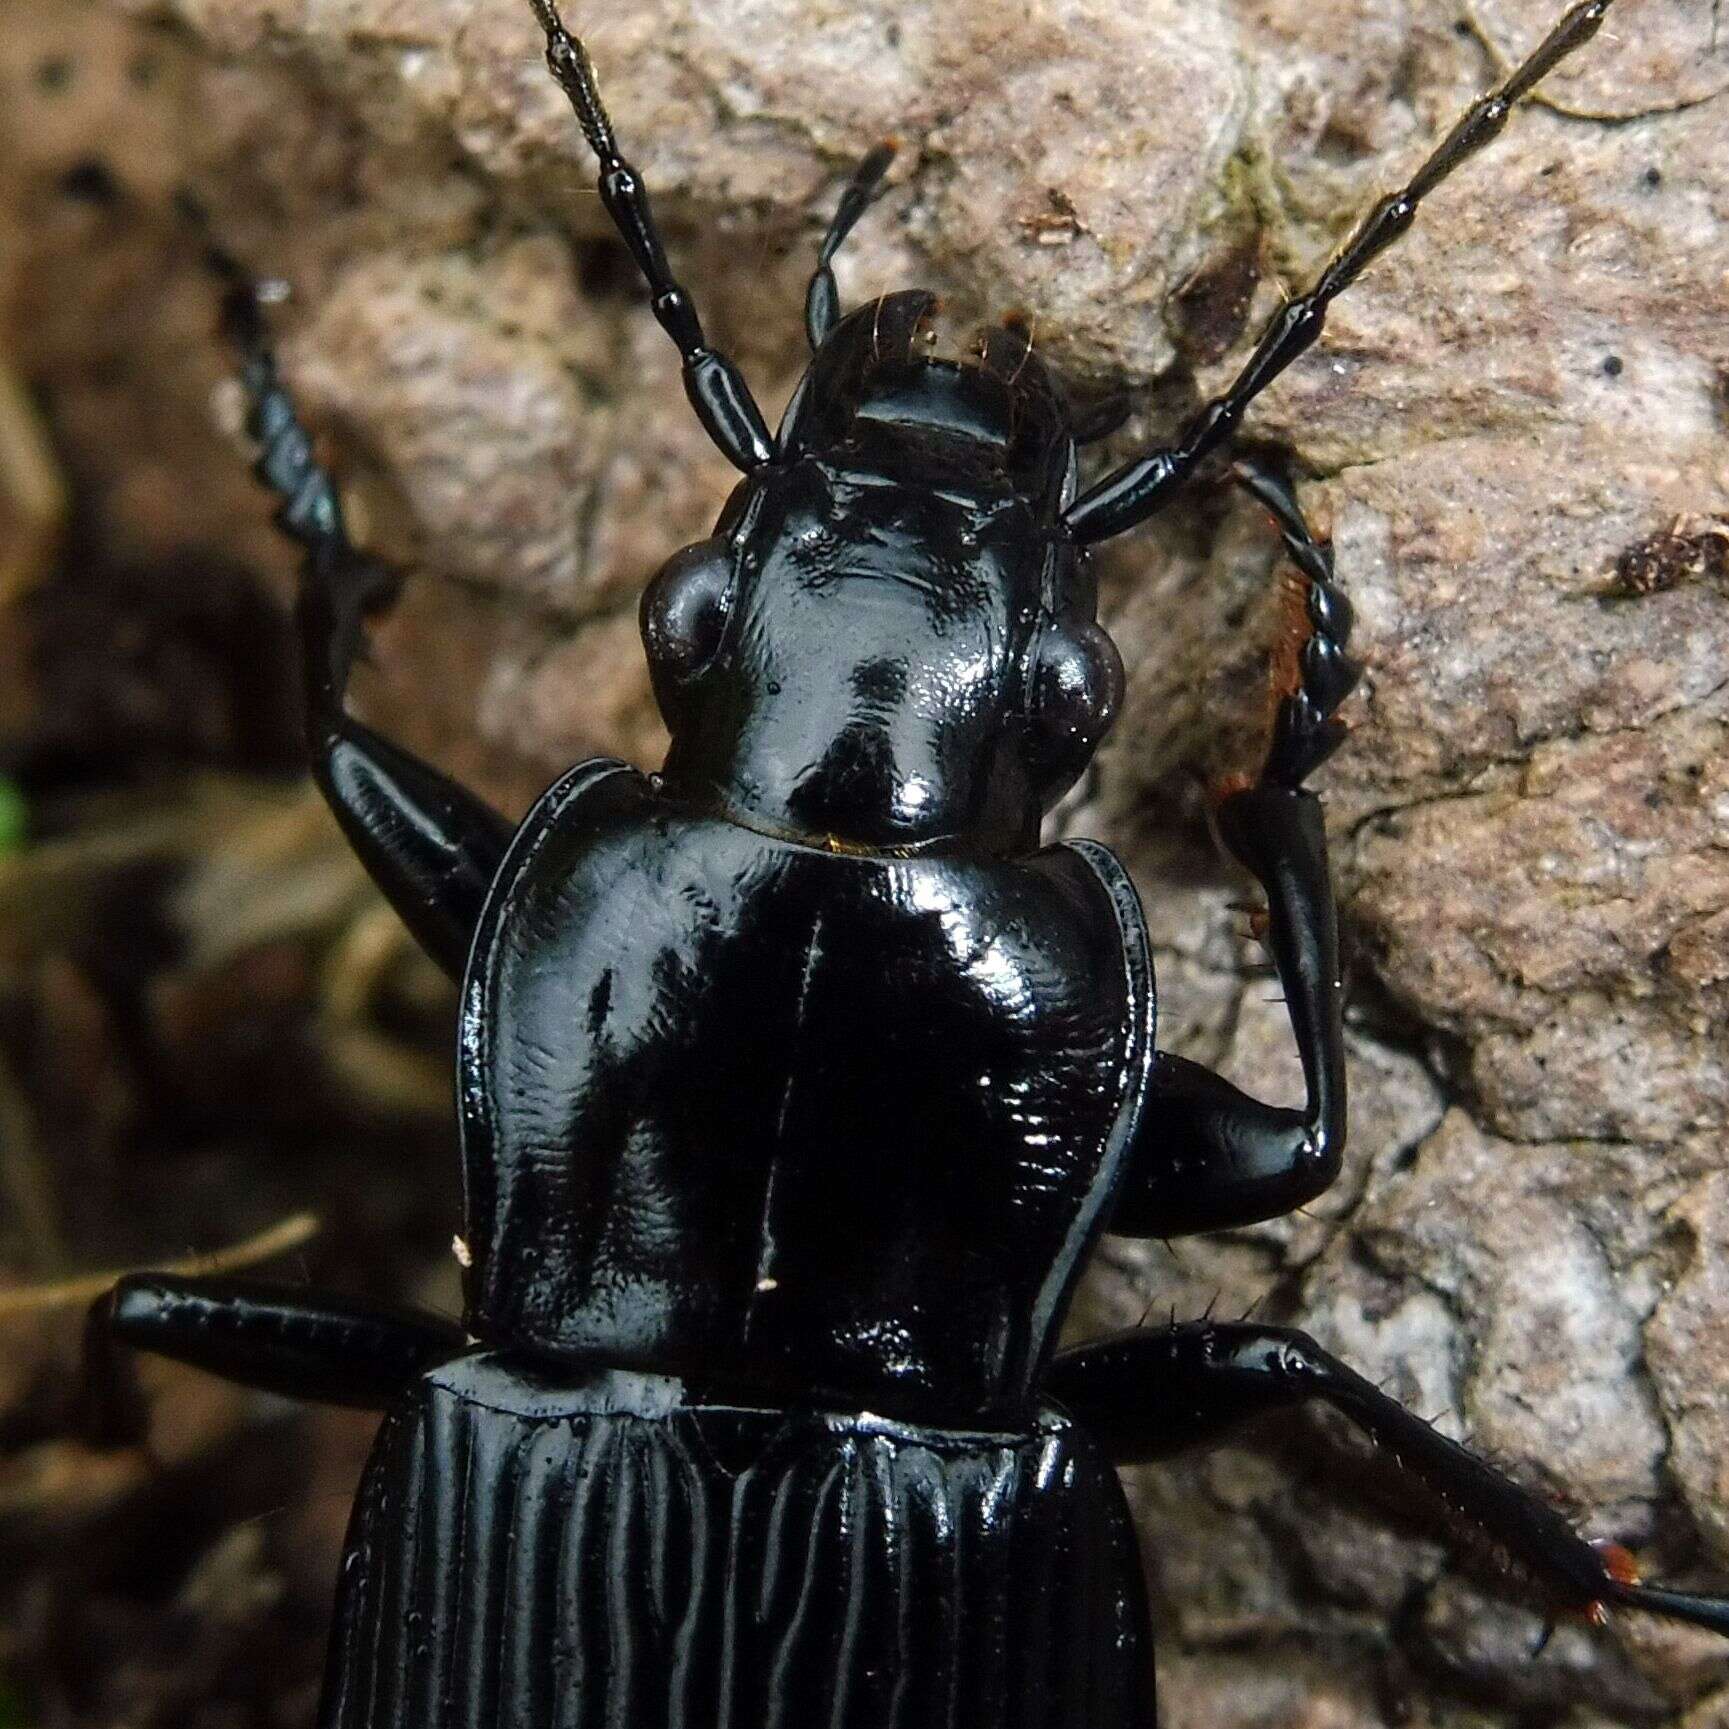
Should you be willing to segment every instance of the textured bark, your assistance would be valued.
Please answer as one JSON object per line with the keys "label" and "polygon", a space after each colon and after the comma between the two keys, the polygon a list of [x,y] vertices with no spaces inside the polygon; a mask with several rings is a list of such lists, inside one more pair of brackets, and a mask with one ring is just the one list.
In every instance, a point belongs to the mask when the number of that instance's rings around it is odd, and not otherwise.
{"label": "textured bark", "polygon": [[[1255,411],[1253,433],[1295,453],[1311,510],[1331,523],[1370,674],[1348,746],[1324,776],[1353,963],[1354,1138],[1345,1178],[1309,1214],[1190,1245],[1110,1244],[1085,1305],[1098,1326],[1218,1301],[1300,1322],[1398,1395],[1674,1575],[1729,1577],[1729,1073],[1729,25],[1706,0],[1624,0],[1600,40],[1425,210],[1415,232],[1339,304],[1328,334]],[[652,762],[660,737],[633,633],[635,595],[662,557],[706,530],[730,480],[687,416],[671,355],[600,223],[589,171],[524,7],[502,0],[169,0],[149,8],[37,9],[0,49],[13,353],[44,395],[101,535],[140,548],[192,548],[288,576],[238,468],[205,284],[168,194],[194,184],[227,243],[295,292],[282,321],[285,369],[348,477],[370,541],[413,572],[366,689],[372,715],[515,806],[578,754],[605,748]],[[1058,0],[1017,8],[925,0],[649,0],[580,8],[625,145],[646,172],[707,319],[778,407],[800,367],[798,306],[815,239],[849,164],[886,133],[904,140],[891,191],[843,257],[848,297],[923,281],[958,328],[1017,309],[1084,389],[1134,385],[1141,409],[1117,448],[1152,438],[1228,377],[1283,287],[1304,283],[1358,212],[1559,9],[1510,0]],[[1137,1478],[1160,1614],[1165,1713],[1176,1727],[1722,1723],[1729,1650],[1649,1622],[1561,1632],[1540,1663],[1526,1657],[1542,1619],[1423,1533],[1385,1470],[1319,1421]],[[1128,715],[1062,825],[1109,839],[1135,866],[1160,950],[1162,1040],[1268,1092],[1296,1084],[1280,1020],[1204,835],[1196,783],[1244,761],[1265,715],[1263,662],[1277,616],[1273,545],[1253,511],[1208,489],[1107,556],[1106,609],[1132,675]],[[56,54],[77,64],[77,104],[40,69]],[[95,162],[117,193],[93,199],[69,176]]]}

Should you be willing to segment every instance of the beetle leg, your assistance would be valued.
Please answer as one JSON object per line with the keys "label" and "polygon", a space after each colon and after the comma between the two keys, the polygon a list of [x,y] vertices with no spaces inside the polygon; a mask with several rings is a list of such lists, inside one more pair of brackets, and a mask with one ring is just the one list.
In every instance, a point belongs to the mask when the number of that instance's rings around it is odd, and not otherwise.
{"label": "beetle leg", "polygon": [[1266,1106],[1200,1066],[1162,1052],[1155,1060],[1148,1100],[1111,1228],[1131,1234],[1167,1236],[1233,1227],[1285,1213],[1322,1193],[1339,1171],[1346,1131],[1346,1090],[1336,912],[1328,869],[1321,805],[1301,783],[1337,746],[1346,730],[1335,714],[1361,673],[1345,651],[1353,619],[1349,603],[1333,581],[1331,548],[1315,538],[1285,480],[1247,459],[1237,466],[1238,479],[1272,512],[1305,583],[1303,636],[1288,649],[1290,677],[1280,679],[1271,743],[1259,779],[1222,797],[1213,814],[1220,840],[1266,891],[1266,933],[1305,1078],[1307,1101],[1302,1112]]}
{"label": "beetle leg", "polygon": [[1214,814],[1223,841],[1263,886],[1268,902],[1267,943],[1275,962],[1305,1079],[1307,1099],[1301,1111],[1265,1105],[1199,1065],[1163,1052],[1156,1057],[1147,1097],[1109,1227],[1124,1234],[1163,1237],[1232,1228],[1289,1212],[1324,1191],[1340,1170],[1346,1131],[1346,1086],[1336,920],[1320,803],[1311,793],[1262,783],[1231,795]]}
{"label": "beetle leg", "polygon": [[1601,1621],[1607,1604],[1642,1608],[1729,1635],[1729,1601],[1640,1585],[1625,1550],[1589,1543],[1554,1509],[1404,1408],[1300,1331],[1270,1326],[1201,1322],[1127,1333],[1062,1353],[1053,1364],[1047,1388],[1124,1463],[1151,1460],[1214,1441],[1243,1420],[1317,1400],[1340,1412],[1436,1496],[1449,1518],[1490,1543],[1561,1608]]}
{"label": "beetle leg", "polygon": [[92,1332],[105,1331],[129,1347],[167,1356],[242,1384],[293,1398],[382,1410],[420,1373],[463,1352],[468,1338],[460,1327],[428,1312],[341,1295],[311,1293],[301,1287],[226,1278],[194,1278],[142,1274],[125,1277],[93,1310]]}
{"label": "beetle leg", "polygon": [[729,358],[708,345],[691,296],[671,272],[645,186],[637,170],[619,153],[611,122],[601,98],[585,46],[565,25],[553,0],[529,0],[546,39],[546,64],[571,104],[583,134],[600,167],[598,189],[604,205],[649,287],[654,316],[681,352],[687,397],[711,439],[736,467],[748,473],[774,460],[774,442],[743,375]]}
{"label": "beetle leg", "polygon": [[460,976],[483,901],[513,831],[506,819],[454,781],[347,715],[346,686],[363,641],[365,613],[395,588],[385,568],[356,549],[349,541],[333,479],[315,459],[311,441],[280,378],[253,285],[236,261],[212,246],[208,260],[227,285],[224,322],[241,353],[251,432],[260,444],[257,475],[285,500],[276,521],[307,550],[299,604],[309,753],[314,776],[356,853],[421,945],[454,977]]}
{"label": "beetle leg", "polygon": [[1504,128],[1514,108],[1557,64],[1596,35],[1614,0],[1583,0],[1569,9],[1545,39],[1499,87],[1475,101],[1405,185],[1374,206],[1308,292],[1287,302],[1275,315],[1247,363],[1223,394],[1204,405],[1183,428],[1174,444],[1127,463],[1090,488],[1064,513],[1063,522],[1078,541],[1088,545],[1121,534],[1152,516],[1236,430],[1252,401],[1320,337],[1330,304],[1357,279],[1365,268],[1410,228],[1423,199]]}
{"label": "beetle leg", "polygon": [[843,195],[823,239],[816,268],[807,291],[805,314],[807,335],[812,352],[819,349],[841,319],[838,287],[831,266],[843,242],[874,199],[897,150],[897,142],[888,139],[871,150],[859,164]]}

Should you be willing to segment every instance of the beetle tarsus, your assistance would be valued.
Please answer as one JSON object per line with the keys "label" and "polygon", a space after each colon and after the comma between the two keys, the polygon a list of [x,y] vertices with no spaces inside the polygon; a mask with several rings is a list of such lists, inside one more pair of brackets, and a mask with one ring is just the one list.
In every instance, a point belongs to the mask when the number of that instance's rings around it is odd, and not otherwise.
{"label": "beetle tarsus", "polygon": [[284,501],[276,523],[306,550],[298,609],[304,682],[306,733],[312,772],[355,851],[422,946],[453,976],[460,975],[480,909],[512,831],[504,818],[453,780],[352,718],[345,705],[353,665],[364,656],[366,617],[397,591],[396,575],[352,545],[343,520],[335,481],[314,458],[313,442],[279,373],[257,287],[238,259],[211,239],[202,209],[188,204],[185,213],[203,237],[207,264],[224,286],[223,326],[240,353],[249,429],[261,448],[254,472]]}
{"label": "beetle tarsus", "polygon": [[208,261],[225,284],[222,326],[241,356],[241,381],[246,395],[247,430],[259,447],[253,471],[282,501],[275,519],[279,527],[304,548],[307,556],[300,606],[309,716],[317,717],[340,709],[354,664],[362,655],[366,617],[396,596],[399,580],[384,565],[357,550],[349,537],[335,480],[316,458],[312,438],[282,380],[255,284],[231,255],[212,243],[205,248]]}
{"label": "beetle tarsus", "polygon": [[1341,745],[1348,729],[1335,715],[1362,678],[1362,666],[1347,653],[1355,616],[1347,596],[1335,580],[1332,543],[1317,538],[1301,510],[1289,480],[1266,465],[1246,457],[1234,464],[1235,478],[1269,511],[1281,533],[1285,547],[1303,582],[1300,645],[1292,645],[1289,687],[1278,692],[1268,753],[1259,775],[1262,782],[1296,791]]}

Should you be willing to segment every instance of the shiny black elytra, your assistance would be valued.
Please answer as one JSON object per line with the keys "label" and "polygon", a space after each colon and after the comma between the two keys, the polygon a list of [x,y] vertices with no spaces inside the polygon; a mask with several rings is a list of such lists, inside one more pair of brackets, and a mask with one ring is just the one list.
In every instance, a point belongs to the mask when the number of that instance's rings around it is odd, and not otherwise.
{"label": "shiny black elytra", "polygon": [[1053,1351],[1078,1271],[1101,1231],[1170,1238],[1278,1216],[1322,1192],[1338,1173],[1346,1123],[1337,948],[1320,807],[1303,782],[1341,741],[1351,612],[1284,481],[1247,464],[1236,473],[1273,513],[1307,588],[1306,635],[1258,778],[1219,803],[1220,836],[1267,893],[1270,940],[1307,1086],[1303,1110],[1272,1109],[1154,1044],[1154,985],[1136,892],[1102,846],[1037,844],[1042,815],[1081,772],[1114,718],[1122,670],[1096,615],[1086,548],[1146,520],[1231,436],[1252,398],[1317,338],[1329,302],[1410,225],[1422,197],[1494,134],[1536,80],[1597,31],[1611,0],[1576,5],[1510,80],[1470,109],[1405,189],[1378,205],[1309,292],[1283,308],[1234,385],[1162,448],[1079,491],[1080,425],[1021,332],[991,331],[970,365],[925,350],[930,295],[895,293],[842,317],[831,261],[889,166],[886,146],[862,164],[826,236],[805,312],[815,358],[775,435],[670,272],[639,176],[619,154],[581,43],[537,0],[551,65],[601,166],[600,194],[646,279],[704,428],[744,475],[709,539],[675,556],[644,595],[642,637],[673,746],[659,776],[600,760],[567,772],[518,828],[345,713],[363,609],[389,585],[346,538],[336,496],[278,378],[250,290],[226,262],[264,476],[309,556],[302,608],[314,771],[350,841],[419,940],[462,984],[459,1074],[468,1256],[464,1326],[277,1286],[142,1276],[122,1282],[107,1317],[122,1339],[275,1390],[387,1411],[349,1532],[321,1721],[331,1729],[935,1729],[1151,1729],[1154,1695],[1139,1562],[1112,1466],[1211,1440],[1241,1418],[1319,1398],[1354,1420],[1565,1610],[1636,1604],[1729,1632],[1729,1604],[1637,1585],[1628,1566],[1291,1330],[1200,1321]]}

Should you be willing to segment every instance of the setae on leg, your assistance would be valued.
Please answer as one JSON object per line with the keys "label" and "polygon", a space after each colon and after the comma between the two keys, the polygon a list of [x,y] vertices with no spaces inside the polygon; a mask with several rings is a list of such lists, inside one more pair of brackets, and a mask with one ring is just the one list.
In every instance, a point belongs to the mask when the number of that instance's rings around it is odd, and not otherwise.
{"label": "setae on leg", "polygon": [[1639,1608],[1729,1634],[1729,1600],[1640,1585],[1624,1551],[1583,1540],[1558,1512],[1394,1401],[1303,1333],[1280,1327],[1202,1322],[1126,1333],[1060,1354],[1053,1367],[1048,1389],[1102,1438],[1118,1462],[1145,1461],[1215,1441],[1241,1421],[1315,1400],[1336,1409],[1437,1496],[1451,1517],[1486,1538],[1561,1609],[1601,1620],[1607,1604]]}

